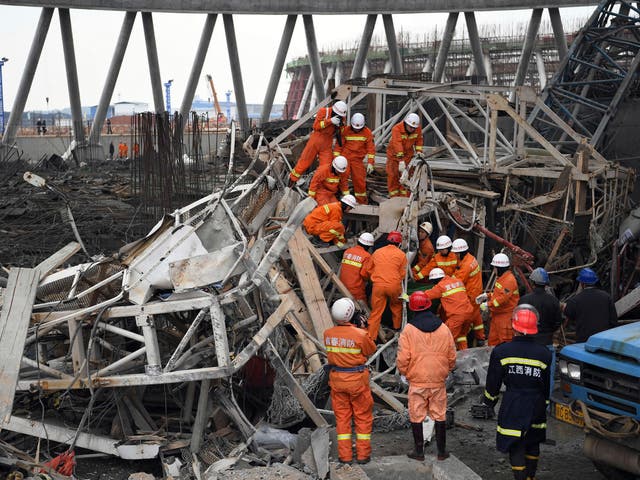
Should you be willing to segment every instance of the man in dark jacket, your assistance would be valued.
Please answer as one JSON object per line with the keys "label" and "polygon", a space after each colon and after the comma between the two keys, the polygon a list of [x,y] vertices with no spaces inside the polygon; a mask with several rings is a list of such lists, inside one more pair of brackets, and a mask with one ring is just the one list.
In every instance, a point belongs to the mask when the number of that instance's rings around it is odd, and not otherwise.
{"label": "man in dark jacket", "polygon": [[552,345],[553,335],[560,325],[562,320],[562,316],[559,302],[556,297],[546,291],[546,288],[549,284],[549,276],[545,269],[539,267],[532,271],[529,278],[534,285],[533,291],[521,297],[518,303],[531,305],[535,307],[539,315],[538,326],[538,333],[532,337],[536,343],[547,346]]}
{"label": "man in dark jacket", "polygon": [[575,342],[585,342],[592,335],[617,326],[617,315],[614,303],[608,293],[596,287],[599,280],[597,275],[591,268],[583,268],[579,273],[577,279],[580,284],[581,291],[567,301],[564,311],[565,318],[575,323],[576,333]]}
{"label": "man in dark jacket", "polygon": [[500,407],[498,418],[496,446],[499,451],[509,454],[512,471],[516,480],[524,480],[535,477],[540,450],[539,444],[546,440],[546,403],[549,397],[549,366],[551,362],[551,353],[546,347],[536,344],[531,336],[537,333],[538,314],[533,306],[522,304],[514,309],[512,318],[513,340],[496,346],[491,354],[483,402],[491,408],[497,403],[501,386],[504,382],[506,389]]}

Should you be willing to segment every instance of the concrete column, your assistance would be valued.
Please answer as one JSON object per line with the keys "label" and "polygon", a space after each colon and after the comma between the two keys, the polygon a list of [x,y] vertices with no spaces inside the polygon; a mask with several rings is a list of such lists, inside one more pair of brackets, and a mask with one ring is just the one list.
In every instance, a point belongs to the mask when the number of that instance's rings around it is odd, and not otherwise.
{"label": "concrete column", "polygon": [[491,59],[490,55],[488,53],[484,53],[483,55],[485,68],[487,76],[487,82],[489,85],[493,85],[493,73]]}
{"label": "concrete column", "polygon": [[545,65],[543,55],[541,51],[536,51],[535,54],[536,63],[540,85],[540,89],[543,90],[545,87],[547,82]]}
{"label": "concrete column", "polygon": [[101,130],[107,115],[107,111],[112,98],[116,83],[129,40],[136,16],[136,12],[126,12],[108,72],[93,122],[89,138],[90,143],[94,144],[98,144],[100,139]]}
{"label": "concrete column", "polygon": [[58,8],[59,16],[67,79],[71,112],[73,125],[74,137],[78,145],[83,145],[85,138],[82,111],[74,46],[71,22],[69,10],[65,8]]}
{"label": "concrete column", "polygon": [[558,8],[549,8],[548,10],[554,36],[559,56],[560,64],[568,53],[568,47],[566,38],[562,22]]}
{"label": "concrete column", "polygon": [[363,70],[366,60],[367,54],[371,41],[377,17],[377,14],[369,14],[367,17],[362,36],[356,55],[352,69],[351,78],[358,78],[363,77]]}
{"label": "concrete column", "polygon": [[431,56],[427,56],[425,63],[422,70],[423,73],[427,73],[432,71],[433,67],[433,61]]}
{"label": "concrete column", "polygon": [[478,76],[487,77],[486,71],[484,65],[483,53],[474,12],[465,12],[465,20],[475,64],[475,70]]}
{"label": "concrete column", "polygon": [[187,122],[196,89],[202,73],[202,68],[207,54],[216,20],[218,14],[209,13],[206,18],[190,74],[185,91],[180,109],[180,113],[183,119],[182,129]]}
{"label": "concrete column", "polygon": [[393,73],[398,74],[403,73],[403,65],[401,56],[396,37],[392,15],[388,14],[383,14],[382,16],[389,52],[390,59]]}
{"label": "concrete column", "polygon": [[334,78],[336,87],[342,84],[343,78],[343,62],[338,61],[336,64]]}
{"label": "concrete column", "polygon": [[309,77],[305,86],[305,88],[298,110],[295,118],[298,119],[302,117],[305,111],[306,104],[309,99],[313,85],[313,75],[310,73]]}
{"label": "concrete column", "polygon": [[440,45],[436,59],[433,76],[432,78],[434,82],[442,82],[444,74],[446,60],[454,34],[459,12],[450,12],[448,16]]}
{"label": "concrete column", "polygon": [[142,19],[146,46],[149,68],[151,86],[153,95],[155,112],[160,114],[165,112],[164,102],[162,88],[162,83],[158,58],[157,46],[156,45],[153,20],[151,12],[142,12]]}
{"label": "concrete column", "polygon": [[323,89],[323,80],[321,64],[321,60],[319,55],[313,21],[313,17],[310,15],[303,15],[303,22],[305,30],[308,51],[315,92],[316,99],[322,99],[325,97],[325,93]]}
{"label": "concrete column", "polygon": [[365,59],[364,65],[362,71],[362,77],[367,78],[368,76],[368,63]]}
{"label": "concrete column", "polygon": [[515,86],[519,86],[523,85],[528,69],[535,44],[541,20],[542,13],[542,9],[534,9],[532,13],[525,37],[521,55],[516,73]]}
{"label": "concrete column", "polygon": [[265,96],[261,116],[261,122],[265,123],[269,121],[271,111],[286,58],[297,18],[297,15],[288,15],[283,31],[280,43]]}
{"label": "concrete column", "polygon": [[20,127],[22,115],[42,50],[49,28],[54,9],[52,8],[43,8],[39,20],[22,75],[20,82],[3,137],[2,143],[6,145],[11,145],[14,143],[18,128]]}
{"label": "concrete column", "polygon": [[237,44],[233,19],[233,16],[229,14],[223,14],[223,20],[231,70],[235,93],[236,105],[236,109],[241,128],[244,132],[248,132],[250,126],[249,121],[246,103]]}

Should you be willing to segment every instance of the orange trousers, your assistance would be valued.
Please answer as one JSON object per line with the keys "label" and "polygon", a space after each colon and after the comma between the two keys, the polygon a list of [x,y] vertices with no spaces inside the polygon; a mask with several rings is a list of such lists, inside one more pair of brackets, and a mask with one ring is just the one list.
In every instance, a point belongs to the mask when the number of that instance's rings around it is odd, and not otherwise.
{"label": "orange trousers", "polygon": [[338,200],[335,194],[327,191],[318,191],[314,197],[318,205],[319,206],[331,203],[337,202]]}
{"label": "orange trousers", "polygon": [[463,350],[468,348],[466,335],[467,335],[471,323],[471,319],[463,315],[449,314],[445,323],[450,330],[455,341],[457,350]]}
{"label": "orange trousers", "polygon": [[511,341],[513,337],[513,333],[511,317],[511,311],[506,312],[492,313],[489,332],[488,345],[492,346]]}
{"label": "orange trousers", "polygon": [[345,241],[344,237],[345,229],[343,223],[336,221],[324,221],[307,228],[307,232],[312,235],[318,236],[322,241],[340,243]]}
{"label": "orange trousers", "polygon": [[373,407],[373,400],[368,383],[353,390],[331,388],[331,399],[336,421],[336,428],[339,458],[343,461],[349,461],[353,460],[352,443],[352,418],[355,425],[356,439],[356,456],[360,461],[371,457],[371,445],[370,441],[373,421],[372,411]]}
{"label": "orange trousers", "polygon": [[399,283],[398,285],[378,284],[374,283],[371,298],[371,313],[369,319],[368,336],[375,342],[378,335],[382,316],[388,302],[392,313],[393,329],[399,329],[402,325],[402,301],[398,298],[402,291],[402,287]]}
{"label": "orange trousers", "polygon": [[427,415],[435,421],[446,421],[447,397],[445,386],[433,388],[415,386],[411,383],[408,393],[408,406],[409,418],[411,423],[422,423]]}
{"label": "orange trousers", "polygon": [[300,175],[296,176],[293,171],[290,175],[290,180],[294,182],[299,181],[299,176],[305,173],[311,166],[316,157],[319,157],[319,162],[320,166],[331,163],[333,159],[332,146],[332,138],[325,135],[321,135],[314,133],[312,133],[293,170]]}
{"label": "orange trousers", "polygon": [[475,299],[470,299],[473,307],[474,311],[471,321],[471,330],[476,340],[486,340],[484,329],[483,321],[481,313],[479,306],[475,303]]}
{"label": "orange trousers", "polygon": [[348,174],[350,177],[352,182],[355,198],[359,204],[368,204],[368,199],[366,187],[366,169],[362,160],[354,160],[348,159]]}
{"label": "orange trousers", "polygon": [[388,193],[390,197],[400,196],[404,197],[408,197],[409,193],[400,183],[400,175],[398,167],[399,163],[396,159],[389,159],[387,156],[386,167],[387,179]]}

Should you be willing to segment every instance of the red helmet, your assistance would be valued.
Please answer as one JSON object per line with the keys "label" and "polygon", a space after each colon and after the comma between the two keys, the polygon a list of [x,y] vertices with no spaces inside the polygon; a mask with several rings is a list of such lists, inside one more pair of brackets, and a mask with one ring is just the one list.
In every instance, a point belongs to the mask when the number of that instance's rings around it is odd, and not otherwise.
{"label": "red helmet", "polygon": [[421,311],[429,309],[432,303],[427,294],[423,291],[416,291],[410,295],[409,300],[409,309],[412,311]]}
{"label": "red helmet", "polygon": [[398,231],[392,231],[388,233],[387,237],[387,241],[391,243],[400,244],[402,243],[402,234]]}
{"label": "red helmet", "polygon": [[538,320],[539,316],[537,310],[531,304],[521,304],[514,309],[512,317],[512,329],[523,334],[530,335],[538,333]]}

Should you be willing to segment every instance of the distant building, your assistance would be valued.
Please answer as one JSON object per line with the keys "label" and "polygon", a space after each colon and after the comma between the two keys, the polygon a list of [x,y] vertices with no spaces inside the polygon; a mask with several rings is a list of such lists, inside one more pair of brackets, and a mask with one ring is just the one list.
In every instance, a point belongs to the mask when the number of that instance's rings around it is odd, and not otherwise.
{"label": "distant building", "polygon": [[133,115],[133,114],[145,112],[150,111],[149,104],[144,102],[130,102],[124,101],[122,102],[118,102],[113,104],[113,116]]}
{"label": "distant building", "polygon": [[[196,96],[192,103],[191,110],[196,112],[199,114],[207,114],[210,119],[214,119],[216,115],[212,99],[203,99],[197,96]],[[229,116],[233,119],[238,119],[236,103],[234,102],[227,103],[226,100],[220,101],[220,108],[222,109],[222,113],[227,117]],[[247,104],[247,111],[249,119],[254,120],[260,120],[262,112],[262,104]],[[270,116],[270,120],[275,120],[283,118],[284,104],[274,104],[271,110]]]}

